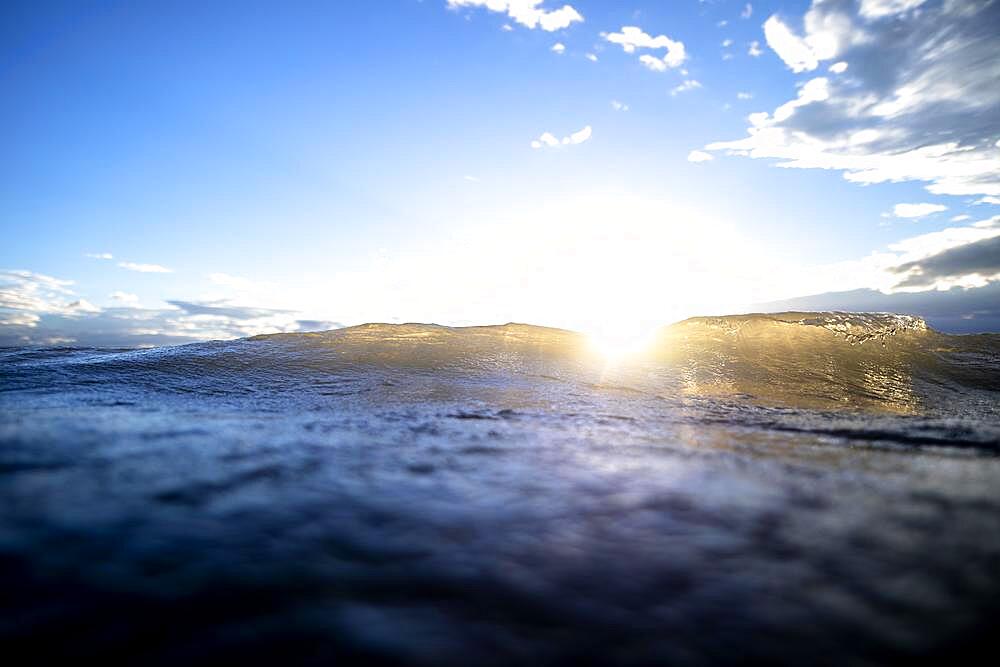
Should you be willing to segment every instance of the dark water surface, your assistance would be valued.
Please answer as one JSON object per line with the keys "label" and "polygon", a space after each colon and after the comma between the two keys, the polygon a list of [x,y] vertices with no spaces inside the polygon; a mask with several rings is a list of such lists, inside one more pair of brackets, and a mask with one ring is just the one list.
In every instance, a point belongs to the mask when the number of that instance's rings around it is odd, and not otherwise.
{"label": "dark water surface", "polygon": [[906,317],[799,314],[692,320],[670,328],[643,357],[612,362],[596,357],[575,333],[519,325],[458,329],[418,325],[371,325],[321,334],[295,334],[140,351],[20,348],[0,351],[0,642],[5,654],[152,664],[379,662],[421,664],[722,664],[753,661],[827,665],[972,659],[974,650],[995,647],[1000,598],[1000,337],[945,337]]}

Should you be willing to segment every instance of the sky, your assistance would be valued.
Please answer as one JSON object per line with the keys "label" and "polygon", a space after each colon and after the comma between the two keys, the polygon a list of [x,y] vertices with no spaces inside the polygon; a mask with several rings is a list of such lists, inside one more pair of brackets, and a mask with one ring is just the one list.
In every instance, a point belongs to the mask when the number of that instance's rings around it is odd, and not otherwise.
{"label": "sky", "polygon": [[11,2],[0,4],[0,125],[4,157],[0,166],[0,344],[145,346],[377,322],[430,322],[452,325],[528,322],[628,340],[683,317],[784,307],[913,311],[940,328],[960,332],[1000,330],[1000,4],[985,0],[820,0],[795,2],[532,0],[370,0],[363,2]]}

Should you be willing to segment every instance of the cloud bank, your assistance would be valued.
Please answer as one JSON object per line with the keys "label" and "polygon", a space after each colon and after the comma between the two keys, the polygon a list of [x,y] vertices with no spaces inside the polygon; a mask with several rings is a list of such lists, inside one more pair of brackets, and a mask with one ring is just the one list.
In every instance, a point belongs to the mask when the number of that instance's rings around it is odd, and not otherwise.
{"label": "cloud bank", "polygon": [[831,75],[805,80],[795,97],[769,113],[752,114],[746,138],[709,144],[706,149],[747,157],[777,159],[779,167],[840,170],[848,181],[864,184],[922,180],[931,194],[1000,196],[1000,85],[1000,29],[1000,2],[961,0],[927,3],[914,0],[871,0],[858,4],[848,0],[814,0],[803,21],[801,32],[777,15],[769,17],[764,26],[768,45],[794,73],[812,72],[828,61]]}
{"label": "cloud bank", "polygon": [[167,300],[167,308],[141,308],[136,295],[121,291],[112,293],[109,298],[117,304],[107,308],[98,307],[74,294],[72,281],[23,270],[0,271],[0,345],[75,345],[109,347],[131,347],[174,344],[210,339],[229,339],[257,334],[328,329],[340,326],[337,322],[304,320],[294,311],[236,305],[226,300],[210,301]]}
{"label": "cloud bank", "polygon": [[933,286],[942,281],[966,280],[971,276],[979,278],[984,284],[1000,279],[1000,236],[995,236],[948,249],[918,260],[904,263],[891,269],[894,273],[905,274],[906,278],[899,283],[899,287],[926,287]]}
{"label": "cloud bank", "polygon": [[956,226],[907,238],[888,245],[886,250],[872,253],[861,259],[837,263],[812,270],[813,275],[822,276],[818,283],[809,284],[807,279],[797,280],[796,284],[804,291],[819,291],[834,285],[850,288],[874,288],[886,294],[934,290],[945,291],[955,288],[976,288],[1000,281],[1000,253],[997,240],[1000,236],[1000,215],[963,226]]}

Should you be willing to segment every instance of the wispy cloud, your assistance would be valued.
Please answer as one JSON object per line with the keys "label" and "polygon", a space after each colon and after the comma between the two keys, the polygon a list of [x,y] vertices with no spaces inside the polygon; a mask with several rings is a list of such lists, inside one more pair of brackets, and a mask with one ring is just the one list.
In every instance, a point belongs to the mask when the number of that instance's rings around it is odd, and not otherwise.
{"label": "wispy cloud", "polygon": [[114,256],[110,253],[104,252],[106,253],[85,253],[85,257],[93,259],[106,260],[112,260]]}
{"label": "wispy cloud", "polygon": [[947,210],[946,206],[940,204],[926,203],[900,203],[893,206],[892,214],[885,214],[898,218],[921,218]]}
{"label": "wispy cloud", "polygon": [[138,296],[134,294],[121,291],[116,291],[109,295],[112,300],[122,303],[132,305],[137,304],[139,300]]}
{"label": "wispy cloud", "polygon": [[693,150],[688,153],[687,160],[690,162],[698,163],[710,161],[715,158],[709,153],[703,151],[697,150]]}
{"label": "wispy cloud", "polygon": [[123,261],[118,264],[119,267],[132,271],[146,273],[173,273],[172,269],[157,264],[126,262]]}
{"label": "wispy cloud", "polygon": [[877,19],[904,12],[918,7],[924,4],[925,0],[861,0],[860,10],[860,14],[865,17],[871,19]]}
{"label": "wispy cloud", "polygon": [[698,81],[693,79],[687,79],[677,86],[670,90],[670,94],[675,95],[697,89],[701,88],[702,84]]}
{"label": "wispy cloud", "polygon": [[564,53],[566,49],[565,45],[560,42],[557,42],[552,46],[550,50],[560,55]]}

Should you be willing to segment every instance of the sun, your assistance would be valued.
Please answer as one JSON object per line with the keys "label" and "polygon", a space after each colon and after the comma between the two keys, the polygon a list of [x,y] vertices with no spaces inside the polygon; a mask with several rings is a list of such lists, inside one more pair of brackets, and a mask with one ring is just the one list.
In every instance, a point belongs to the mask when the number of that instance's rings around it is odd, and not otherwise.
{"label": "sun", "polygon": [[590,326],[585,332],[590,348],[599,355],[609,362],[619,362],[632,358],[640,356],[651,349],[655,338],[656,328],[638,323],[632,323],[617,321],[611,321]]}

